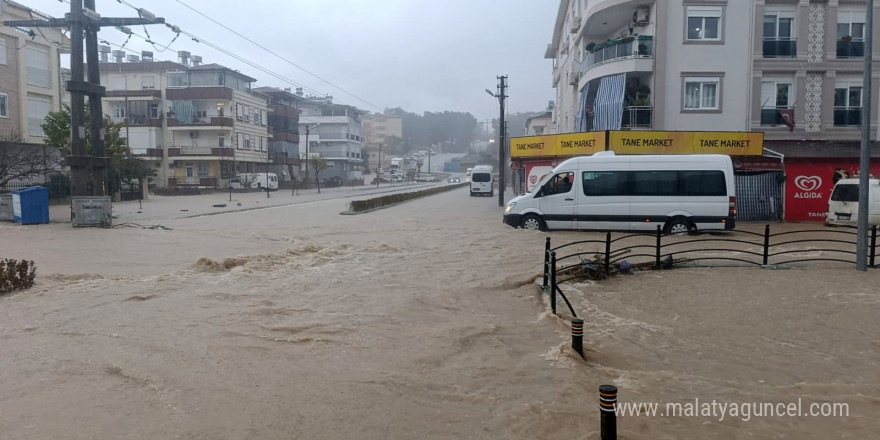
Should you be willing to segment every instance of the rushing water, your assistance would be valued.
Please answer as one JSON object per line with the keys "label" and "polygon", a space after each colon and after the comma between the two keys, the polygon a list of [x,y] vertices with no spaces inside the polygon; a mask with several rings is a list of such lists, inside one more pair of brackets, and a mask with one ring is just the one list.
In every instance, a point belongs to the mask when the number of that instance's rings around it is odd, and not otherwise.
{"label": "rushing water", "polygon": [[[503,226],[495,198],[472,198],[462,189],[363,215],[341,216],[345,201],[333,200],[231,214],[163,221],[172,230],[74,230],[64,223],[35,228],[0,226],[0,256],[34,258],[41,270],[36,288],[0,300],[0,437],[12,439],[71,438],[315,439],[360,438],[598,438],[598,385],[612,382],[620,387],[622,402],[682,402],[695,398],[733,402],[841,401],[849,403],[850,418],[789,417],[716,420],[710,417],[620,417],[621,439],[776,438],[870,438],[878,432],[880,343],[878,275],[835,266],[811,270],[697,269],[639,273],[605,282],[565,286],[577,312],[586,319],[586,362],[569,350],[567,320],[553,316],[532,282],[539,272],[544,235]],[[554,240],[574,240],[584,234],[552,233]]]}

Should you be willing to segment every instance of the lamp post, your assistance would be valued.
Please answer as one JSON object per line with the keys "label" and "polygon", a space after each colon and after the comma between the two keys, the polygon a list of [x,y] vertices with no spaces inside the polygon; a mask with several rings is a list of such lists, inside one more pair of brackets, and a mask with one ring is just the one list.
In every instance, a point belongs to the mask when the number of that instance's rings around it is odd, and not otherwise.
{"label": "lamp post", "polygon": [[304,182],[307,189],[309,173],[308,172],[309,150],[309,138],[310,130],[320,125],[320,122],[311,126],[306,125],[306,140],[305,144],[306,148],[305,159],[305,175]]}
{"label": "lamp post", "polygon": [[378,189],[379,187],[382,167],[381,163],[382,145],[382,144],[379,144],[378,158],[376,181],[376,185]]}
{"label": "lamp post", "polygon": [[498,202],[500,207],[504,207],[505,175],[504,168],[505,136],[506,132],[505,115],[505,105],[507,82],[507,76],[498,76],[499,83],[497,89],[498,91],[494,93],[488,89],[485,91],[490,95],[498,99],[500,108],[499,131],[498,137],[499,141],[498,150],[499,148],[499,166],[498,170],[499,176],[499,197]]}

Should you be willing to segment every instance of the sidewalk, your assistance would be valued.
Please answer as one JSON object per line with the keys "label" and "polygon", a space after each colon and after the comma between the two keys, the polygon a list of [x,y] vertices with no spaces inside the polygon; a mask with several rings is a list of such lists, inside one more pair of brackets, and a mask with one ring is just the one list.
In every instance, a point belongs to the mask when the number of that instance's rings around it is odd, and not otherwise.
{"label": "sidewalk", "polygon": [[[319,195],[317,189],[298,190],[296,195],[292,195],[290,189],[271,191],[268,199],[265,192],[253,192],[231,193],[223,192],[189,196],[167,196],[151,195],[149,200],[118,202],[113,204],[114,224],[129,222],[144,224],[154,224],[174,219],[217,214],[327,200],[364,198],[374,194],[378,195],[396,192],[407,192],[446,184],[444,181],[435,183],[407,183],[381,184],[378,188],[374,185],[366,186],[322,188]],[[50,221],[70,223],[70,208],[66,205],[50,206]]]}

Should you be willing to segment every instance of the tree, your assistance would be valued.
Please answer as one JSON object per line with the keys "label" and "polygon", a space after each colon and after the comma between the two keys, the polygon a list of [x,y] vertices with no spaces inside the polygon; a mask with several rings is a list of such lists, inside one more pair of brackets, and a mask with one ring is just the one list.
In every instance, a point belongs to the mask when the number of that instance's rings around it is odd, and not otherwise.
{"label": "tree", "polygon": [[24,144],[24,138],[16,131],[0,136],[0,187],[13,180],[29,181],[37,177],[43,178],[47,173],[59,171],[61,167],[61,160],[60,156],[53,154],[45,148]]}
{"label": "tree", "polygon": [[403,141],[400,137],[394,136],[389,136],[385,138],[385,142],[384,144],[386,148],[387,154],[392,155],[401,155],[407,153],[403,148]]}
{"label": "tree", "polygon": [[315,176],[316,186],[320,195],[320,188],[319,173],[328,167],[328,163],[326,158],[319,156],[308,160],[310,161],[312,166],[315,171]]}
{"label": "tree", "polygon": [[[108,189],[110,193],[118,192],[122,182],[131,184],[133,179],[141,179],[142,184],[146,182],[146,177],[155,176],[156,172],[140,159],[130,157],[130,151],[125,138],[121,135],[124,124],[114,124],[108,119],[103,120],[105,153],[110,162],[108,170]],[[67,105],[62,111],[50,112],[41,126],[46,136],[43,143],[60,151],[62,155],[67,156],[71,153],[70,136],[71,124],[70,109]],[[91,134],[90,130],[86,130],[86,154],[92,154]],[[85,111],[85,126],[90,127],[90,115],[88,102]]]}
{"label": "tree", "polygon": [[367,175],[371,173],[369,166],[369,159],[372,155],[368,152],[364,151],[362,153],[362,163],[361,165],[363,169],[363,174]]}
{"label": "tree", "polygon": [[[46,134],[44,141],[45,145],[58,149],[64,156],[69,155],[71,151],[70,138],[71,128],[70,109],[65,105],[62,111],[50,112],[41,126]],[[111,163],[120,161],[130,152],[125,139],[121,134],[123,124],[114,124],[108,119],[103,119],[105,152]],[[86,129],[86,153],[92,155],[91,131]],[[89,127],[91,118],[88,104],[86,104],[84,126]]]}

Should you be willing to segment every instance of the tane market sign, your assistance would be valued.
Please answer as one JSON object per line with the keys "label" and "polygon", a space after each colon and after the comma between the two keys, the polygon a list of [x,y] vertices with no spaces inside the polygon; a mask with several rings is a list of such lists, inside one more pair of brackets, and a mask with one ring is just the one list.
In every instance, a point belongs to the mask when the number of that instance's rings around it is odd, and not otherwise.
{"label": "tane market sign", "polygon": [[510,143],[510,154],[513,159],[519,158],[540,157],[573,156],[591,155],[597,152],[606,151],[605,132],[590,132],[588,133],[581,133],[511,138]]}
{"label": "tane market sign", "polygon": [[761,156],[763,152],[763,133],[725,132],[697,132],[613,131],[609,133],[609,150],[621,154],[720,154],[734,156]]}
{"label": "tane market sign", "polygon": [[763,133],[738,132],[671,132],[649,131],[605,131],[514,138],[510,139],[510,154],[512,159],[540,157],[568,157],[588,155],[603,151],[612,151],[619,154],[632,155],[639,154],[676,155],[699,154],[720,154],[734,156],[763,156]]}

